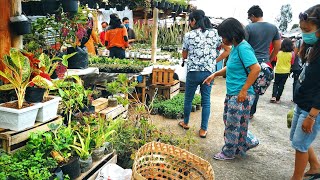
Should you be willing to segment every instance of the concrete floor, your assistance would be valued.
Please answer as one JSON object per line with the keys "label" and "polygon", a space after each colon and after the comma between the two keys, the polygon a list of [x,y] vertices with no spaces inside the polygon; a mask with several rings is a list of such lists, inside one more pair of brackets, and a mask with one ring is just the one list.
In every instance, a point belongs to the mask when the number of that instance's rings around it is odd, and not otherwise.
{"label": "concrete floor", "polygon": [[[258,147],[248,151],[246,159],[238,157],[234,160],[230,161],[218,161],[213,159],[212,156],[220,151],[224,143],[223,137],[224,125],[222,120],[223,106],[226,91],[225,84],[225,79],[221,78],[217,78],[212,89],[211,100],[211,115],[207,138],[203,139],[198,136],[198,130],[200,129],[201,111],[191,113],[190,123],[192,134],[197,141],[190,151],[209,161],[213,167],[216,180],[245,180],[249,179],[258,180],[284,180],[289,179],[293,172],[294,164],[294,151],[290,144],[289,137],[290,130],[287,128],[286,115],[290,108],[295,105],[291,102],[292,96],[292,79],[288,79],[280,104],[273,104],[269,103],[273,84],[270,85],[265,95],[261,96],[258,105],[257,111],[249,126],[250,131],[259,139],[260,143]],[[186,131],[179,127],[177,124],[179,120],[167,119],[161,116],[152,116],[153,121],[159,128],[163,128],[167,131],[171,131],[181,137],[186,136]],[[318,137],[313,144],[317,153],[320,154],[320,143]]]}

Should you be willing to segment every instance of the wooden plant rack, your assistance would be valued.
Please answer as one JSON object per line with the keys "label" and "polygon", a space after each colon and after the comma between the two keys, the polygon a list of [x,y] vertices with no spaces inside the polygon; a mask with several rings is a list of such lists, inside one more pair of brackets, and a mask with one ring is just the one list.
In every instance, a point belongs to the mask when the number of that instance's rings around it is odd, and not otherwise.
{"label": "wooden plant rack", "polygon": [[6,129],[1,129],[0,127],[0,139],[2,146],[2,147],[6,152],[11,153],[17,150],[23,146],[24,146],[26,141],[28,140],[31,133],[34,132],[41,131],[45,131],[45,132],[50,130],[48,126],[48,125],[53,124],[61,124],[62,122],[62,118],[61,116],[57,116],[57,117],[50,120],[44,123],[36,122],[34,126],[21,131],[14,131]]}
{"label": "wooden plant rack", "polygon": [[153,68],[152,73],[152,84],[155,85],[173,85],[180,81],[177,80],[174,80],[173,75],[174,77],[174,70],[172,69],[157,68]]}

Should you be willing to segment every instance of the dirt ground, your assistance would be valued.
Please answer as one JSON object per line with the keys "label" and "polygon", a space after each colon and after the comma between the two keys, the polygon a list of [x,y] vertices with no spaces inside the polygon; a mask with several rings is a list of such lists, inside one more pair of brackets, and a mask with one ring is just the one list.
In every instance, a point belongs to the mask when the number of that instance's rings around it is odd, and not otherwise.
{"label": "dirt ground", "polygon": [[[212,158],[214,154],[219,152],[224,143],[223,136],[224,127],[222,119],[223,105],[226,91],[224,78],[217,78],[212,89],[211,100],[211,114],[207,138],[203,139],[198,136],[198,130],[200,129],[201,111],[191,113],[190,122],[192,133],[195,136],[196,142],[190,151],[209,161],[213,167],[215,175],[215,179],[220,180],[245,180],[249,179],[256,180],[288,180],[293,173],[294,163],[294,151],[290,144],[289,137],[290,130],[287,128],[286,119],[287,112],[295,105],[291,102],[292,96],[292,79],[288,79],[280,104],[272,104],[268,102],[271,97],[272,83],[266,94],[260,97],[257,111],[249,126],[249,130],[260,140],[260,145],[252,150],[248,151],[246,158],[237,157],[234,161],[217,161]],[[152,116],[153,122],[159,127],[175,133],[179,136],[185,136],[186,131],[179,127],[177,124],[179,120],[167,119],[161,116]],[[313,144],[317,153],[320,154],[320,143],[318,137]]]}

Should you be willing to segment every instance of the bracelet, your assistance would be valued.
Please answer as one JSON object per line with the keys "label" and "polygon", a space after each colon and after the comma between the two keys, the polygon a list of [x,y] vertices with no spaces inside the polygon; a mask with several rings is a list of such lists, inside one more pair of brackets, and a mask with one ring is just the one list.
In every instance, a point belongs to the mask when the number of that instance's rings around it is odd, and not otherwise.
{"label": "bracelet", "polygon": [[314,121],[316,120],[316,116],[315,116],[308,114],[307,118],[308,118]]}

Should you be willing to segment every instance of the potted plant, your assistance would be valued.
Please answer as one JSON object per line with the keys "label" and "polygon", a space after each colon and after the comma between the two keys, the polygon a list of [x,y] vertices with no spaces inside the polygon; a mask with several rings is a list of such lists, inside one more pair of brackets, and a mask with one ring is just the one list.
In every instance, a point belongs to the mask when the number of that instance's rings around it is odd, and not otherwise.
{"label": "potted plant", "polygon": [[78,12],[78,0],[61,0],[64,13],[65,12]]}
{"label": "potted plant", "polygon": [[31,23],[28,18],[24,15],[20,15],[18,16],[10,17],[10,21],[12,30],[18,35],[22,35],[31,33]]}
{"label": "potted plant", "polygon": [[68,126],[61,125],[56,128],[51,129],[53,133],[53,141],[52,139],[53,146],[53,150],[51,151],[51,155],[57,162],[62,170],[64,174],[68,174],[71,179],[75,179],[79,176],[81,172],[80,168],[79,157],[74,155],[71,147],[74,143],[75,138],[73,129],[71,128],[71,124],[68,124]]}
{"label": "potted plant", "polygon": [[109,83],[107,83],[107,91],[111,93],[112,95],[108,97],[108,106],[110,107],[114,107],[118,105],[118,102],[116,97],[114,97],[115,94],[119,92],[119,87],[120,89],[119,83],[117,81],[113,81]]}
{"label": "potted plant", "polygon": [[6,55],[3,62],[8,70],[0,71],[0,75],[11,83],[0,86],[0,90],[6,90],[15,89],[16,94],[18,100],[13,102],[8,102],[1,105],[0,109],[1,113],[0,114],[1,128],[11,129],[18,131],[23,129],[29,127],[33,126],[37,115],[38,109],[42,106],[39,104],[35,104],[31,105],[24,102],[26,88],[28,87],[31,82],[37,84],[46,80],[40,76],[35,76],[30,82],[31,71],[29,59],[18,50],[13,48],[10,51],[10,55]]}
{"label": "potted plant", "polygon": [[92,157],[90,152],[91,132],[90,127],[88,124],[86,130],[87,131],[86,135],[83,137],[78,133],[80,132],[76,132],[79,140],[79,142],[77,142],[75,138],[74,143],[75,144],[70,146],[75,149],[76,152],[80,158],[79,160],[80,164],[81,172],[83,173],[89,170],[92,166]]}
{"label": "potted plant", "polygon": [[44,12],[49,14],[54,13],[58,10],[60,3],[60,1],[58,0],[42,0],[43,8]]}

